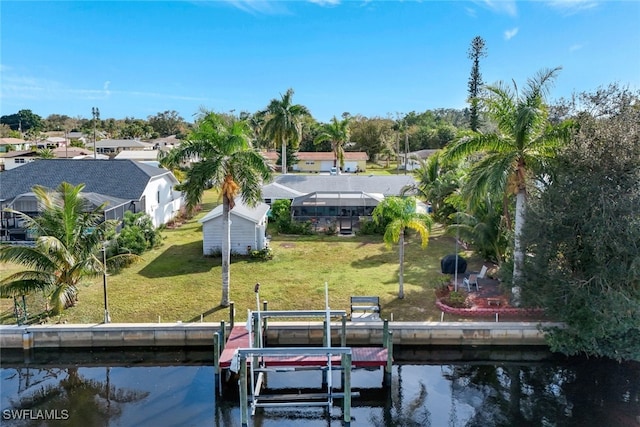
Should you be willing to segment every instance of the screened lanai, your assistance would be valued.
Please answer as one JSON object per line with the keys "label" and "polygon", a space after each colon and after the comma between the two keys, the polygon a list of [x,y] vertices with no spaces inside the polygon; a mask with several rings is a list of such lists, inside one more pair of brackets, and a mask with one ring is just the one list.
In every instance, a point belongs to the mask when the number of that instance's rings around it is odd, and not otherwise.
{"label": "screened lanai", "polygon": [[374,209],[384,197],[380,194],[374,194],[362,192],[329,192],[317,191],[293,199],[291,206],[292,218],[297,221],[312,221],[315,229],[320,230],[335,226],[338,231],[351,231],[358,228],[361,219],[370,218]]}
{"label": "screened lanai", "polygon": [[[34,235],[27,229],[24,221],[20,215],[12,211],[17,211],[32,217],[39,215],[41,208],[34,193],[29,192],[17,196],[12,200],[8,202],[0,201],[0,241],[25,241],[33,239]],[[122,221],[124,217],[124,212],[129,211],[136,212],[141,210],[144,211],[144,196],[142,201],[132,201],[90,192],[80,194],[85,199],[87,212],[92,210],[106,203],[103,213],[105,219]],[[117,230],[122,226],[119,223]],[[9,207],[9,211],[4,209]]]}

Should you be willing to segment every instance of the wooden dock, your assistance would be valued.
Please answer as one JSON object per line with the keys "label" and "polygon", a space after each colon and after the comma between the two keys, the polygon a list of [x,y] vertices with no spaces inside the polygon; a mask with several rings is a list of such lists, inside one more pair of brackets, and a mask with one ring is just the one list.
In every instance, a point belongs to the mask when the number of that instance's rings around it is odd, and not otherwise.
{"label": "wooden dock", "polygon": [[[367,368],[382,367],[387,364],[388,356],[388,349],[383,347],[352,347],[352,367],[357,368]],[[223,369],[228,369],[237,348],[250,348],[250,339],[249,332],[242,324],[241,326],[235,325],[231,331],[220,357],[219,367]],[[292,366],[326,366],[327,362],[327,357],[312,355],[300,355],[296,356],[267,356],[260,359],[265,367]],[[331,360],[333,366],[340,366],[340,355],[333,355]]]}

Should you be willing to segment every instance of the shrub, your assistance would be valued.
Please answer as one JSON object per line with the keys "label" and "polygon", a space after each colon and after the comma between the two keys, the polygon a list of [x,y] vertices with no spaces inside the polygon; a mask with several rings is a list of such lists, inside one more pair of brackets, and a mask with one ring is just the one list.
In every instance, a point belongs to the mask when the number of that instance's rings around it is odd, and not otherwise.
{"label": "shrub", "polygon": [[273,221],[277,223],[282,220],[286,220],[290,221],[291,217],[291,211],[290,213],[291,205],[291,201],[287,199],[280,199],[273,202],[271,206],[270,212],[270,216]]}
{"label": "shrub", "polygon": [[368,219],[360,221],[360,226],[359,230],[357,234],[362,235],[382,235],[384,232],[384,228],[381,224],[377,224],[373,221]]}
{"label": "shrub", "polygon": [[273,251],[268,247],[265,248],[261,250],[252,250],[250,253],[250,257],[254,259],[265,260],[269,260],[273,259]]}
{"label": "shrub", "polygon": [[137,226],[130,226],[122,229],[116,240],[117,244],[117,253],[121,254],[124,253],[132,253],[137,255],[141,255],[147,249],[148,245],[143,230]]}
{"label": "shrub", "polygon": [[326,235],[330,235],[329,236],[337,234],[337,227],[335,223],[331,223],[326,227],[324,231]]}
{"label": "shrub", "polygon": [[451,307],[458,308],[466,308],[469,306],[466,302],[466,295],[462,292],[456,291],[452,291],[441,301],[445,304]]}

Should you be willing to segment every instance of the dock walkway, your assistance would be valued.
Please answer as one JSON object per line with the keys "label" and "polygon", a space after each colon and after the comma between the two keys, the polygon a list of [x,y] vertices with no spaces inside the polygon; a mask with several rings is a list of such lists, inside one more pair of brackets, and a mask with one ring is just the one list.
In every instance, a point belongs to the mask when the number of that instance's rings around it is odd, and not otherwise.
{"label": "dock walkway", "polygon": [[[382,367],[386,365],[388,356],[388,349],[383,347],[352,347],[352,366],[355,368],[363,368]],[[231,366],[231,362],[237,348],[250,348],[250,341],[249,332],[243,325],[235,325],[231,331],[220,357],[220,368],[227,369]],[[266,367],[289,366],[326,366],[328,358],[315,355],[300,355],[296,356],[266,356],[260,359]],[[334,355],[332,358],[332,365],[336,366],[340,366],[340,355]],[[250,359],[246,362],[250,363]]]}

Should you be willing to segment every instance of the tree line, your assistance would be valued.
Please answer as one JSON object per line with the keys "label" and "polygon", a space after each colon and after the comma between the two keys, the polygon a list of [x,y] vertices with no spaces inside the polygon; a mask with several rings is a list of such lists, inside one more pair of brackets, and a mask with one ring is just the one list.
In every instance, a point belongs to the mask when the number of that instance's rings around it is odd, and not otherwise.
{"label": "tree line", "polygon": [[[368,117],[361,115],[342,114],[341,119],[333,118],[327,123],[318,122],[310,114],[306,114],[299,125],[300,129],[300,139],[294,142],[291,147],[292,151],[334,151],[335,140],[327,139],[318,142],[319,136],[327,132],[327,126],[348,122],[349,138],[344,145],[345,151],[365,151],[371,159],[395,159],[399,152],[442,148],[468,127],[470,110],[436,109],[420,113],[414,111],[393,117],[389,114],[384,117]],[[128,117],[123,119],[105,118],[90,119],[79,117],[73,118],[63,114],[52,114],[44,118],[26,109],[13,114],[0,116],[0,137],[11,137],[29,140],[46,140],[45,132],[79,132],[92,137],[95,128],[99,138],[150,140],[174,135],[179,139],[184,139],[195,128],[195,123],[186,122],[176,111],[164,111],[143,119]],[[253,146],[264,149],[276,149],[280,147],[262,131],[265,121],[265,110],[253,113],[241,112],[235,119],[246,120],[253,132]]]}

